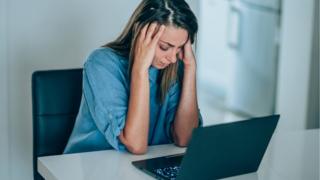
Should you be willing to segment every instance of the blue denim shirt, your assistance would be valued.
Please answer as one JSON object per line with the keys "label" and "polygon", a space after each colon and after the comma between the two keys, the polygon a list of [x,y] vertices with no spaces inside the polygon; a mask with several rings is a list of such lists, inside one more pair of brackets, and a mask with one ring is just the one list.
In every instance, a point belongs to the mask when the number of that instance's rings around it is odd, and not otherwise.
{"label": "blue denim shirt", "polygon": [[[130,83],[128,73],[128,59],[118,55],[111,48],[100,48],[91,53],[84,65],[83,74],[83,92],[80,107],[73,130],[66,147],[63,153],[71,153],[110,149],[114,149],[122,151],[127,149],[121,142],[118,137],[125,124],[127,114],[130,90]],[[171,124],[174,119],[180,97],[181,89],[181,81],[174,82],[169,89],[164,101],[161,103],[159,102],[158,93],[160,86],[157,80],[159,75],[159,70],[151,66],[149,70],[150,94],[150,116],[148,140],[148,145],[171,143],[172,139],[170,131]],[[202,123],[202,119],[199,112],[200,125]]]}

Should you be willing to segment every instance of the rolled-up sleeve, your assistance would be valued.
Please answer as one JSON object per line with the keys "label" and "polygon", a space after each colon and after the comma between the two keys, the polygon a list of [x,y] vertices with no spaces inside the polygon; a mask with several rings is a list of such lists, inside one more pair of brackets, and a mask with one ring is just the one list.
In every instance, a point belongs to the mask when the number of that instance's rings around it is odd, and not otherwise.
{"label": "rolled-up sleeve", "polygon": [[[166,116],[167,122],[165,126],[168,139],[172,142],[173,142],[173,139],[171,131],[171,127],[173,122],[175,118],[176,112],[179,104],[181,92],[181,83],[175,83],[172,88],[171,87],[168,93],[168,95],[169,100],[168,101],[168,108]],[[198,110],[198,114],[199,126],[202,126],[203,122],[201,114],[199,108]]]}
{"label": "rolled-up sleeve", "polygon": [[[124,127],[127,113],[128,96],[128,92],[120,70],[116,63],[111,59],[104,59],[104,61],[111,61],[107,62],[92,61],[91,58],[100,58],[96,56],[91,56],[85,64],[84,66],[83,81],[83,91],[84,97],[87,103],[90,113],[99,131],[101,132],[112,147],[118,150],[124,150],[125,146],[121,143],[118,137],[121,131]],[[111,56],[108,58],[112,58]]]}

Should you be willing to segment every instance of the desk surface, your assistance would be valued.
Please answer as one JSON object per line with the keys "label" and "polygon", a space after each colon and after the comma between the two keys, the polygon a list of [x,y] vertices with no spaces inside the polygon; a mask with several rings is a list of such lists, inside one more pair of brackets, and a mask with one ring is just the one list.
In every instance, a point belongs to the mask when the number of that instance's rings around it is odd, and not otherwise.
{"label": "desk surface", "polygon": [[[185,151],[185,148],[180,148],[168,143],[167,145],[150,146],[146,155],[134,155],[127,153],[123,153],[111,150],[62,155],[42,157],[38,158],[38,171],[45,179],[52,180],[76,179],[81,180],[93,179],[97,180],[102,179],[127,179],[134,180],[153,179],[152,177],[135,168],[130,161],[160,156],[181,153]],[[315,180],[319,180],[319,129],[298,132],[282,133],[275,133],[270,143],[263,159],[257,172],[229,178],[226,179],[231,180],[298,180],[302,179]]]}

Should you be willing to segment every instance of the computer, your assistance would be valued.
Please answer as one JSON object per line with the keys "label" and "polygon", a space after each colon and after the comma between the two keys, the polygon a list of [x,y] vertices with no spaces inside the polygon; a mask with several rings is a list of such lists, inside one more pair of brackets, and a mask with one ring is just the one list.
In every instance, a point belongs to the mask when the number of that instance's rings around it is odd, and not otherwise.
{"label": "computer", "polygon": [[265,152],[279,119],[280,115],[270,115],[272,116],[254,118],[246,120],[203,127],[199,127],[193,130],[192,136],[185,154],[177,154],[136,161],[133,161],[132,164],[139,169],[158,179],[162,179],[195,180],[207,180],[218,179],[249,173],[255,172],[258,168]]}

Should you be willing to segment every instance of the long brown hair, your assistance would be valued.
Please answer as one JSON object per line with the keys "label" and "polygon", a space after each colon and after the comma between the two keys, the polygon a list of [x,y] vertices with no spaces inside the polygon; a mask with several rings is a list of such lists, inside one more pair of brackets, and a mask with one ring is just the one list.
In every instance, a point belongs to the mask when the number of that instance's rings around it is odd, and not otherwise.
{"label": "long brown hair", "polygon": [[[128,71],[130,77],[133,63],[135,44],[138,35],[141,30],[146,24],[154,22],[168,26],[170,25],[176,27],[185,29],[188,33],[191,43],[193,43],[198,29],[197,19],[191,10],[188,4],[183,0],[142,0],[142,1],[135,10],[133,14],[122,32],[119,37],[115,40],[103,46],[108,47],[116,51],[120,55],[125,57],[129,59],[129,67]],[[161,88],[160,97],[161,101],[163,101],[169,88],[177,79],[178,66],[179,60],[175,63],[170,65],[161,71]]]}

